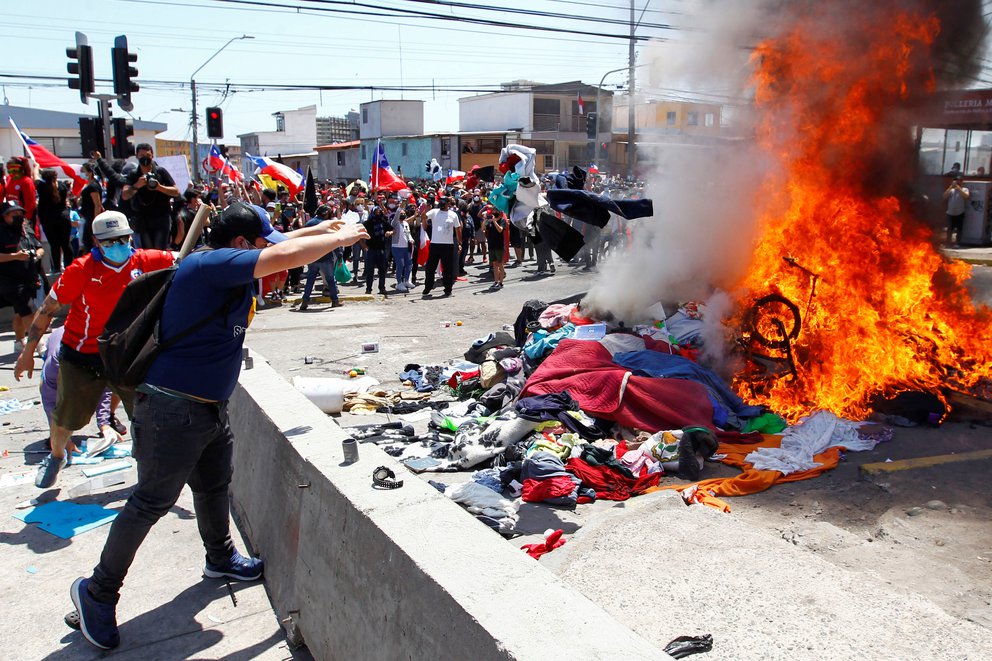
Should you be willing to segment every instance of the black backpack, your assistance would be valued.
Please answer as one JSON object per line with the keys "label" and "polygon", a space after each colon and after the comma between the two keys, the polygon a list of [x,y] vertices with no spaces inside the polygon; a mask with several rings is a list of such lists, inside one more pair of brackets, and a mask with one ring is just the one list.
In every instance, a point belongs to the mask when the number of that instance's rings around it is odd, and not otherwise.
{"label": "black backpack", "polygon": [[139,386],[160,352],[200,329],[217,316],[227,313],[244,292],[243,288],[236,288],[222,306],[183,331],[164,341],[160,341],[159,326],[166,298],[179,265],[175,265],[169,268],[142,274],[127,285],[98,339],[98,350],[103,362],[106,378],[114,385],[132,388]]}

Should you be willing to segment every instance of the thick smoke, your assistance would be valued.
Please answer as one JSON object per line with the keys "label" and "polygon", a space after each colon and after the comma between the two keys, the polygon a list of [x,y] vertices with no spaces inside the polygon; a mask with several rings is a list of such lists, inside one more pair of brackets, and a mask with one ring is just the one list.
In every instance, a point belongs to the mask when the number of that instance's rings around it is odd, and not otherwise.
{"label": "thick smoke", "polygon": [[[825,13],[823,3],[804,0],[743,3],[736,0],[718,0],[695,4],[694,26],[685,39],[653,45],[641,57],[652,64],[648,85],[668,97],[712,102],[724,106],[724,127],[720,139],[652,148],[648,132],[639,135],[641,156],[651,163],[645,195],[654,201],[655,217],[633,222],[633,248],[606,261],[582,305],[590,310],[630,322],[642,321],[650,304],[708,299],[716,289],[732,287],[748,267],[756,231],[755,196],[762,182],[782,180],[788,175],[754,145],[752,108],[749,96],[750,59],[756,44],[809,17],[808,8],[818,6],[817,16],[828,14],[836,17],[817,26],[825,35],[844,40],[845,25],[868,12],[894,13],[898,7],[919,8],[941,20],[941,31],[932,49],[933,69],[937,88],[964,87],[980,69],[979,55],[984,51],[985,26],[981,0],[950,2],[914,0],[879,2],[872,6],[856,0],[834,1]],[[891,139],[879,139],[879,154],[866,153],[866,180],[887,193],[909,198],[915,152],[908,131],[893,122]],[[783,142],[799,128],[799,122],[782,128]],[[852,43],[851,57],[858,56]]]}

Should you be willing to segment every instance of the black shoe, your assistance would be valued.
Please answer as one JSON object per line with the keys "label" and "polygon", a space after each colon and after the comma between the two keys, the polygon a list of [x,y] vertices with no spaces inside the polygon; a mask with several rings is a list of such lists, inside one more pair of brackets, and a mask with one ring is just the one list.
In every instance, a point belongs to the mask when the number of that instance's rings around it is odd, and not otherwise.
{"label": "black shoe", "polygon": [[365,294],[367,295],[371,295],[372,293],[372,292],[371,288],[369,288],[365,290]]}
{"label": "black shoe", "polygon": [[308,301],[301,301],[299,308],[300,311],[304,311],[308,309]]}
{"label": "black shoe", "polygon": [[423,295],[425,297],[429,295],[432,289],[433,288],[425,288],[422,293],[422,297]]}
{"label": "black shoe", "polygon": [[335,308],[342,307],[343,303],[338,300],[333,300],[332,303],[332,308]]}
{"label": "black shoe", "polygon": [[378,291],[378,293],[384,296],[388,296],[388,292],[389,293],[385,288],[380,288]]}
{"label": "black shoe", "polygon": [[452,292],[450,291],[446,291],[442,294],[441,298],[447,298],[452,296]]}

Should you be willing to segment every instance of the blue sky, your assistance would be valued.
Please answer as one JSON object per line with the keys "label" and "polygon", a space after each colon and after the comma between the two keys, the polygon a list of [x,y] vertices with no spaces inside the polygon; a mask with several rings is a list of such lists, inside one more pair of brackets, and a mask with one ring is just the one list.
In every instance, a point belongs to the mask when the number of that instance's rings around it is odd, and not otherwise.
{"label": "blue sky", "polygon": [[[197,75],[198,86],[213,83],[365,85],[489,85],[521,78],[549,83],[578,79],[596,85],[604,72],[627,65],[627,42],[623,40],[408,18],[354,17],[205,0],[59,0],[51,3],[7,3],[0,31],[8,53],[0,72],[67,77],[65,48],[73,44],[76,29],[87,34],[94,51],[97,77],[110,77],[110,49],[115,35],[126,34],[138,58],[139,80],[183,81],[229,39],[246,33],[256,38],[232,43]],[[200,108],[220,104],[225,110],[225,142],[234,143],[238,133],[275,129],[271,113],[317,103],[319,114],[340,115],[372,98],[368,91],[249,91],[226,94],[216,89],[203,89],[199,95]],[[169,124],[165,138],[189,139],[190,90],[148,84],[133,97],[133,116]],[[557,18],[551,19],[423,4],[404,0],[366,0],[369,4],[626,35],[626,26]],[[12,105],[85,112],[77,92],[54,80],[44,85],[7,84],[2,91]],[[511,0],[495,5],[623,21],[629,19],[629,5],[620,0],[545,0],[534,2]],[[376,92],[375,98],[421,98],[427,102],[425,113],[427,131],[457,129],[457,100],[466,92]],[[643,23],[686,25],[694,2],[690,0],[637,0],[638,17],[647,2]],[[637,33],[654,37],[680,39],[683,31],[644,26]],[[625,72],[608,76],[606,86],[626,84]],[[308,0],[283,0],[282,5],[306,5]],[[181,107],[187,114],[170,111]]]}

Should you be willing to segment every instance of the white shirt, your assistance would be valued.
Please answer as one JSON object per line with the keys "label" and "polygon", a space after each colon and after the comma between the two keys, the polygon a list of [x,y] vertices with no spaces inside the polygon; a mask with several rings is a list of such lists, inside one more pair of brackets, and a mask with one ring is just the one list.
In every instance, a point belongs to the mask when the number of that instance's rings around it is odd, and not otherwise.
{"label": "white shirt", "polygon": [[427,212],[427,217],[431,222],[431,242],[435,244],[454,244],[454,229],[462,226],[457,212],[451,210],[443,211],[439,209],[433,209]]}
{"label": "white shirt", "polygon": [[962,187],[961,191],[955,190],[951,190],[947,200],[947,214],[953,216],[965,213],[966,205],[966,200],[964,194],[968,194],[968,189],[963,187]]}
{"label": "white shirt", "polygon": [[412,240],[412,235],[408,224],[401,219],[401,213],[397,213],[392,222],[393,235],[392,238],[392,247],[406,248]]}

